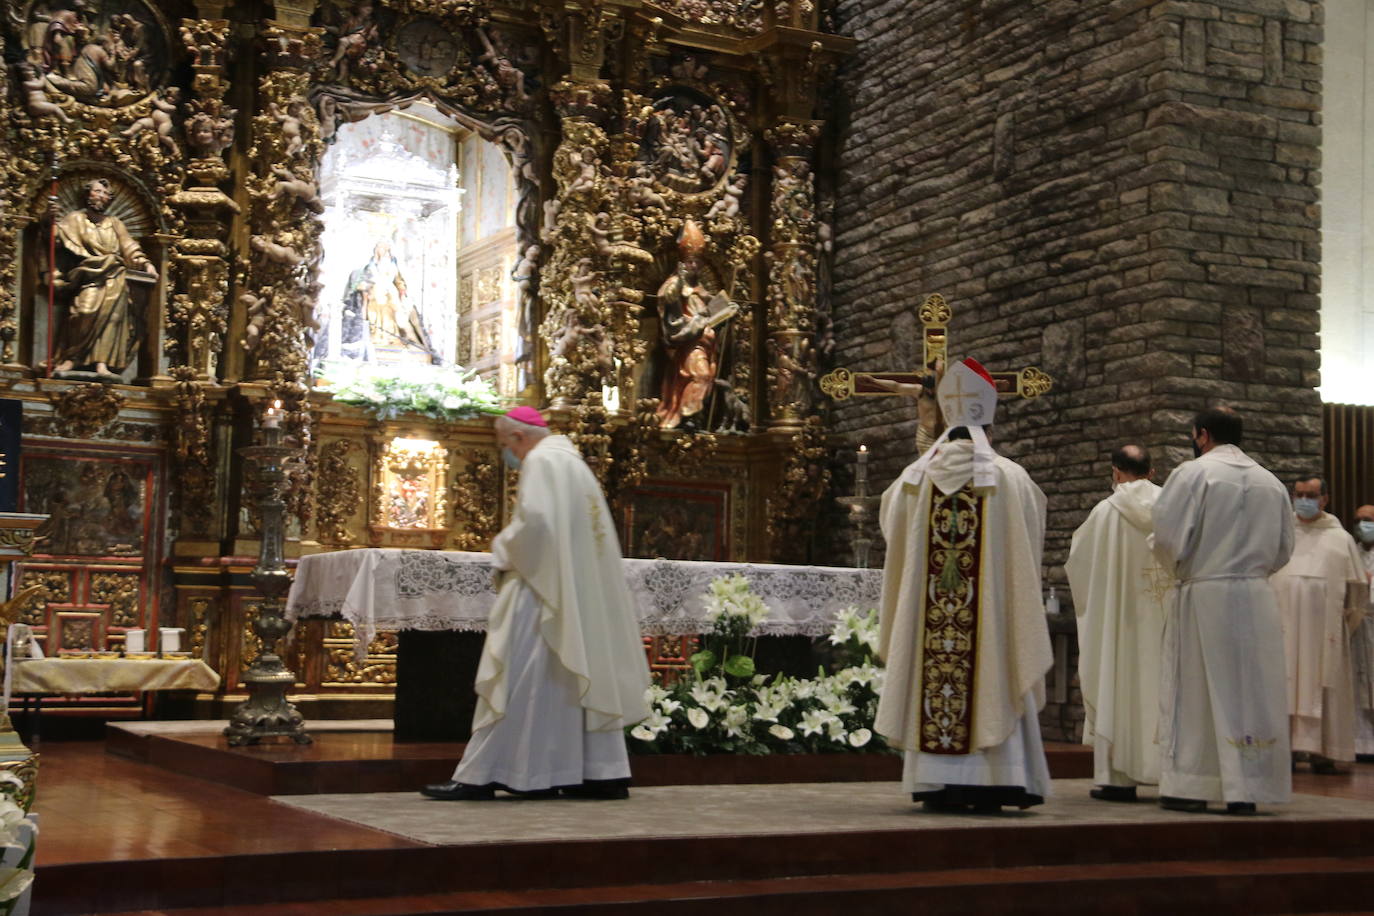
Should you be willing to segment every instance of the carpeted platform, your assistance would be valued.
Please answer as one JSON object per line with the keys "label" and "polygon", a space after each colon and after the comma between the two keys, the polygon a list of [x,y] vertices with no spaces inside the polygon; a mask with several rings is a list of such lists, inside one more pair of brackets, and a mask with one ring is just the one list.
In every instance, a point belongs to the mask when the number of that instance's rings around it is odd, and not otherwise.
{"label": "carpeted platform", "polygon": [[502,795],[490,802],[447,802],[430,800],[414,793],[330,794],[273,797],[276,802],[428,844],[445,846],[538,841],[599,840],[668,837],[750,836],[962,828],[1154,824],[1356,820],[1374,820],[1374,802],[1296,795],[1291,804],[1262,808],[1259,817],[1245,819],[1224,817],[1216,813],[1189,814],[1160,810],[1152,794],[1136,804],[1107,803],[1088,798],[1091,779],[1054,780],[1055,796],[1036,808],[993,815],[930,814],[908,800],[898,783],[882,782],[770,785],[668,786],[634,788],[628,801],[596,802],[563,799],[533,802]]}

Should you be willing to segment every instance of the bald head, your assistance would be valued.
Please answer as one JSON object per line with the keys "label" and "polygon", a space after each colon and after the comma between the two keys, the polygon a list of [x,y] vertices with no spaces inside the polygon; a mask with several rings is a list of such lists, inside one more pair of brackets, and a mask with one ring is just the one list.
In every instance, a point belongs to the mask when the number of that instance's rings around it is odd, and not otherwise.
{"label": "bald head", "polygon": [[1118,484],[1143,479],[1149,479],[1153,473],[1150,455],[1146,449],[1136,444],[1125,444],[1113,451],[1111,458],[1113,483]]}

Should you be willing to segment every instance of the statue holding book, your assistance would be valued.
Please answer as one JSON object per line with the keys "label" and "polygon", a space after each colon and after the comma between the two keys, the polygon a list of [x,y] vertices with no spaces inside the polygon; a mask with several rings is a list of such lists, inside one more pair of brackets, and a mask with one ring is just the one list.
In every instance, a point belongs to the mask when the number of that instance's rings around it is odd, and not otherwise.
{"label": "statue holding book", "polygon": [[56,201],[50,207],[56,270],[49,278],[57,302],[64,305],[55,345],[54,375],[92,367],[99,378],[115,381],[132,360],[141,334],[132,288],[135,283],[149,288],[157,281],[157,271],[121,219],[106,212],[114,194],[108,180],[98,177],[84,186],[84,207],[62,215]]}
{"label": "statue holding book", "polygon": [[658,410],[662,428],[702,427],[706,420],[704,412],[714,391],[721,360],[722,336],[729,320],[738,314],[738,308],[723,290],[712,295],[701,281],[701,255],[707,242],[698,225],[689,219],[684,225],[678,244],[680,259],[676,272],[661,284],[657,294],[661,320],[663,344],[667,354]]}

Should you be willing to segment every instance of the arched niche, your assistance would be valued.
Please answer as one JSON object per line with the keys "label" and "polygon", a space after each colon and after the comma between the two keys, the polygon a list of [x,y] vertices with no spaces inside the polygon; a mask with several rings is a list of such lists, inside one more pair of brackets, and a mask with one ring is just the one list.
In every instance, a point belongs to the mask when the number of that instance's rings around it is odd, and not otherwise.
{"label": "arched niche", "polygon": [[[129,330],[133,337],[130,363],[118,374],[120,382],[133,383],[162,373],[166,362],[161,346],[164,323],[167,264],[166,245],[171,239],[155,194],[137,179],[105,163],[78,161],[62,166],[57,177],[57,207],[61,216],[86,207],[86,188],[92,180],[101,179],[108,183],[112,196],[104,212],[106,218],[119,221],[154,269],[155,277],[135,269],[127,272],[131,313]],[[28,210],[29,222],[22,234],[19,359],[44,375],[51,342],[56,364],[65,324],[69,319],[76,287],[59,288],[50,299],[47,280],[52,258],[56,258],[59,275],[77,269],[75,256],[53,237],[53,223],[48,217],[51,187],[47,186],[31,198]],[[83,367],[77,366],[72,377],[82,378]]]}

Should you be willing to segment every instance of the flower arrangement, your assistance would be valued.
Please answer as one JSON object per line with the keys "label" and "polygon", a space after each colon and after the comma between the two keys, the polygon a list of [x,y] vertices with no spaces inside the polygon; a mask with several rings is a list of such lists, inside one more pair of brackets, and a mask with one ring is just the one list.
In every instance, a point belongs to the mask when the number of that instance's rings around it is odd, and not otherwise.
{"label": "flower arrangement", "polygon": [[15,800],[24,787],[22,781],[12,773],[4,772],[0,774],[0,914],[9,914],[27,908],[35,873],[33,865],[37,828],[33,820]]}
{"label": "flower arrangement", "polygon": [[807,753],[886,752],[888,747],[872,731],[884,671],[872,656],[878,643],[876,612],[862,614],[852,607],[841,612],[829,637],[837,669],[810,679],[754,674],[753,657],[742,648],[751,631],[767,616],[767,606],[749,591],[747,581],[739,576],[715,579],[705,599],[714,630],[704,638],[712,647],[693,655],[691,673],[668,686],[652,685],[648,692],[650,715],[628,731],[631,752],[693,754],[728,753],[757,755]]}
{"label": "flower arrangement", "polygon": [[348,360],[331,360],[319,364],[316,370],[322,388],[331,392],[335,400],[363,407],[384,419],[391,418],[405,412],[413,412],[449,421],[468,418],[483,414],[497,414],[503,410],[498,394],[490,382],[459,366],[397,365],[382,366]]}

